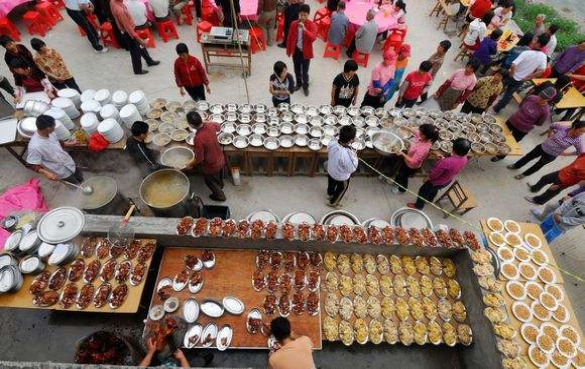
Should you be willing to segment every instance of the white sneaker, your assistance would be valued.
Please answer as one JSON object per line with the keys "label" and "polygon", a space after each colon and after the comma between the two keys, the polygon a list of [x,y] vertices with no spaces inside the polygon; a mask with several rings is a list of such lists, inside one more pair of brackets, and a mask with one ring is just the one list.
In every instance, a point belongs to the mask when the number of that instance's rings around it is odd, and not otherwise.
{"label": "white sneaker", "polygon": [[104,47],[100,50],[95,50],[96,52],[101,54],[106,53],[110,50],[109,49],[105,47]]}

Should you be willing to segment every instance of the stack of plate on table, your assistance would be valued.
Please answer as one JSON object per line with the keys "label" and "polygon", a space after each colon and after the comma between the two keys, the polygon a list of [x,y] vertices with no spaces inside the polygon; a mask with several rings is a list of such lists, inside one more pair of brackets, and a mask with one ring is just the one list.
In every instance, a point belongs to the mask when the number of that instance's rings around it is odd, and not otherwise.
{"label": "stack of plate on table", "polygon": [[13,265],[7,265],[0,268],[0,294],[9,293],[17,291],[22,287],[23,281],[23,277],[18,267]]}
{"label": "stack of plate on table", "polygon": [[138,111],[142,116],[146,116],[150,109],[150,106],[147,98],[143,91],[138,90],[131,93],[128,98],[129,103],[135,105],[138,110]]}
{"label": "stack of plate on table", "polygon": [[78,255],[80,250],[78,246],[72,243],[63,243],[61,244],[57,244],[48,260],[48,265],[63,265],[68,263],[74,259]]}

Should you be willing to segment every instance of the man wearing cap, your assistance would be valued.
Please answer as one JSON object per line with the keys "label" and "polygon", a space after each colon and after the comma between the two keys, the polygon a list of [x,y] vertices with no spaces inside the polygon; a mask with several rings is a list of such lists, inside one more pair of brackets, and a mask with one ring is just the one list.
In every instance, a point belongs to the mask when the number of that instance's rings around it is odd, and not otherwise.
{"label": "man wearing cap", "polygon": [[[520,105],[520,109],[509,118],[506,122],[507,127],[509,128],[515,140],[519,142],[536,126],[542,126],[546,121],[550,119],[550,107],[548,103],[551,100],[556,96],[556,91],[553,87],[549,87],[540,92],[538,95],[530,95],[523,100]],[[505,155],[501,155],[492,158],[491,161],[496,162],[501,160],[507,156]]]}

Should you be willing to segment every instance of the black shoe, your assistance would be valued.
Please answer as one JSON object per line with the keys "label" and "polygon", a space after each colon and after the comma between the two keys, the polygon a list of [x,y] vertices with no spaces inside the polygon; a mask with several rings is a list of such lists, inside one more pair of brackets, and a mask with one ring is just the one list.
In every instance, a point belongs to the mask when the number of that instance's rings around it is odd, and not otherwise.
{"label": "black shoe", "polygon": [[226,198],[225,197],[221,198],[214,195],[214,194],[210,194],[212,195],[209,195],[209,198],[214,201],[218,202],[222,202],[226,201]]}
{"label": "black shoe", "polygon": [[309,90],[308,86],[304,87],[303,86],[303,91],[305,96],[309,96]]}
{"label": "black shoe", "polygon": [[285,43],[281,43],[277,45],[279,48],[286,48],[286,44]]}
{"label": "black shoe", "polygon": [[134,74],[138,75],[142,75],[150,73],[146,70],[143,70],[139,72]]}
{"label": "black shoe", "polygon": [[498,162],[504,159],[500,157],[498,157],[497,156],[490,159],[491,162]]}
{"label": "black shoe", "polygon": [[297,85],[294,90],[295,91],[297,91],[301,89],[302,87],[302,85]]}
{"label": "black shoe", "polygon": [[160,64],[162,62],[158,61],[156,61],[154,60],[146,65],[151,66],[156,66]]}

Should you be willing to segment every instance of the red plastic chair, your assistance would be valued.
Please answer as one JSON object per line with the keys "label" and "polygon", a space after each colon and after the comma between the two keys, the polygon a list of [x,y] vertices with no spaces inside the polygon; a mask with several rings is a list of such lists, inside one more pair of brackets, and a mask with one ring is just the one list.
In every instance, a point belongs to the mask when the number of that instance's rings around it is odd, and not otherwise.
{"label": "red plastic chair", "polygon": [[148,39],[148,42],[147,47],[152,48],[156,48],[155,43],[153,35],[150,29],[146,28],[148,29],[144,29],[136,30],[136,32],[139,36],[140,38],[144,39]]}
{"label": "red plastic chair", "polygon": [[47,31],[51,29],[50,25],[40,13],[36,11],[27,11],[23,16],[23,21],[26,27],[29,34],[32,35],[38,34],[43,37],[45,36]]}
{"label": "red plastic chair", "polygon": [[110,22],[106,22],[102,24],[100,28],[102,39],[104,46],[111,46],[116,48],[120,47],[115,37],[112,25]]}
{"label": "red plastic chair", "polygon": [[259,51],[263,51],[266,50],[266,39],[265,41],[263,30],[257,27],[252,27],[249,31],[250,40],[251,44],[251,48],[252,54],[254,54]]}
{"label": "red plastic chair", "polygon": [[386,51],[391,48],[395,50],[399,50],[403,43],[405,33],[401,31],[402,32],[399,32],[395,31],[388,36],[383,46],[383,50]]}
{"label": "red plastic chair", "polygon": [[47,23],[48,23],[52,26],[56,25],[60,21],[64,19],[59,12],[58,8],[55,7],[50,1],[44,1],[37,4],[35,8],[45,19]]}
{"label": "red plastic chair", "polygon": [[[96,15],[93,13],[88,13],[90,14],[86,14],[86,17],[91,26],[96,30],[100,29],[100,27],[99,27]],[[86,35],[85,31],[80,27],[78,25],[78,29],[82,37],[85,37]]]}
{"label": "red plastic chair", "polygon": [[317,10],[314,16],[313,21],[318,23],[320,21],[324,18],[326,17],[330,17],[331,13],[326,7],[324,7]]}
{"label": "red plastic chair", "polygon": [[356,49],[352,55],[352,58],[357,64],[367,68],[369,57],[369,53],[363,53],[359,51]]}
{"label": "red plastic chair", "polygon": [[338,60],[340,56],[341,52],[341,46],[339,45],[333,45],[328,42],[327,43],[324,52],[323,57],[325,58],[330,57],[336,60]]}
{"label": "red plastic chair", "polygon": [[163,40],[166,44],[170,39],[179,39],[179,36],[176,29],[174,23],[170,20],[167,21],[161,22],[156,22],[156,27],[159,35]]}
{"label": "red plastic chair", "polygon": [[204,33],[208,33],[210,32],[212,27],[213,27],[212,23],[206,21],[202,21],[198,23],[197,28],[197,41],[200,42],[201,42],[201,37]]}
{"label": "red plastic chair", "polygon": [[9,36],[16,41],[20,41],[20,33],[16,27],[8,18],[4,17],[0,18],[0,35],[7,35]]}
{"label": "red plastic chair", "polygon": [[326,17],[322,18],[318,24],[318,37],[322,39],[325,43],[328,39],[328,32],[330,28],[331,17]]}
{"label": "red plastic chair", "polygon": [[202,4],[202,13],[201,15],[202,21],[206,21],[214,26],[219,26],[219,19],[214,7],[209,1],[204,0]]}

